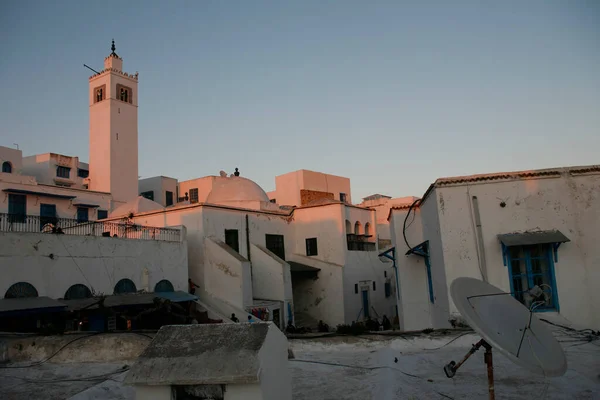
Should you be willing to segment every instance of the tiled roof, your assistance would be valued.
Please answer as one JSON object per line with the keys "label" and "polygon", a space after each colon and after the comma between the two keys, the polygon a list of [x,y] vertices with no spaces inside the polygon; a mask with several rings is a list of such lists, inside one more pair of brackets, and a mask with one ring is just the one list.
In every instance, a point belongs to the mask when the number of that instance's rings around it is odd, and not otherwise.
{"label": "tiled roof", "polygon": [[515,179],[522,179],[538,177],[548,177],[555,176],[557,177],[566,172],[570,174],[576,174],[592,172],[600,172],[600,165],[590,165],[592,166],[571,167],[522,171],[482,174],[466,176],[440,178],[435,181],[435,186],[440,186],[472,182],[492,181],[496,180]]}

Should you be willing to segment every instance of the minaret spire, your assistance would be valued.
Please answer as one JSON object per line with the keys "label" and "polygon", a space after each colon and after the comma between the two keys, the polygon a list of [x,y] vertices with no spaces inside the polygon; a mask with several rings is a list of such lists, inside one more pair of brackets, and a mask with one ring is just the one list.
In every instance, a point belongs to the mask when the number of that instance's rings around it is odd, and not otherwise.
{"label": "minaret spire", "polygon": [[118,57],[116,53],[115,52],[116,48],[114,39],[112,39],[112,45],[111,47],[112,53],[110,54]]}

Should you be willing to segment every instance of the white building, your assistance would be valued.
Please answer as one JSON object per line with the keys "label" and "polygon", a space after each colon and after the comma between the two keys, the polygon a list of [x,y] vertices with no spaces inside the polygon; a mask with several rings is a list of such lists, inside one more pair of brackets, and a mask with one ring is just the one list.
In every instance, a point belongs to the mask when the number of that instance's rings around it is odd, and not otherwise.
{"label": "white building", "polygon": [[539,284],[545,292],[545,304],[534,311],[560,316],[574,325],[596,329],[600,328],[600,250],[597,244],[600,230],[600,166],[585,166],[481,175],[438,179],[429,189],[404,225],[409,206],[393,207],[389,216],[399,273],[400,291],[399,309],[401,330],[450,327],[450,321],[457,319],[457,310],[449,295],[449,286],[456,277],[467,276],[482,279],[508,292],[528,306],[531,302],[525,291]]}
{"label": "white building", "polygon": [[[198,293],[201,299],[224,314],[251,312],[254,308],[268,310],[268,319],[282,327],[293,320],[298,325],[314,326],[320,319],[332,326],[369,317],[393,316],[395,312],[394,275],[390,264],[382,263],[377,255],[375,211],[335,200],[332,193],[326,192],[298,207],[284,207],[272,202],[262,188],[252,181],[243,177],[222,173],[221,176],[211,176],[179,183],[179,193],[188,193],[188,200],[166,208],[157,203],[155,209],[144,212],[134,212],[133,221],[148,226],[164,226],[183,225],[187,227],[189,243],[189,275],[199,287]],[[113,212],[109,219],[117,220],[134,208],[130,207],[123,211]],[[286,174],[292,180],[297,174]],[[350,193],[349,187],[344,187],[345,193]]]}

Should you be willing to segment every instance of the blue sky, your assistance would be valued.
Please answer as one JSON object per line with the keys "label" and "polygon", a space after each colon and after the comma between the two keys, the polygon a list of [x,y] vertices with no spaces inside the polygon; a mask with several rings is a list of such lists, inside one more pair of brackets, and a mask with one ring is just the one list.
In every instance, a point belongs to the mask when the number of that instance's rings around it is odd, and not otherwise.
{"label": "blue sky", "polygon": [[183,180],[240,168],[242,175],[256,181],[266,190],[274,190],[274,176],[302,168],[351,177],[354,201],[375,192],[394,196],[421,195],[436,177],[479,173],[600,163],[600,1],[505,1],[225,1],[0,1],[0,30],[4,53],[0,60],[1,108],[0,145],[18,143],[25,155],[54,152],[88,158],[88,71],[82,66],[83,62],[99,70],[114,38],[126,72],[139,71],[139,174],[144,177],[166,175]]}

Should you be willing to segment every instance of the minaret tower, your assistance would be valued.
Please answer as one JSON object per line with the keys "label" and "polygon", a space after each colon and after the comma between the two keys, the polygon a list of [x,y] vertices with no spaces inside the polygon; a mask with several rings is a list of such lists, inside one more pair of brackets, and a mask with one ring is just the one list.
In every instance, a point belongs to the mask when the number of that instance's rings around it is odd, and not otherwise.
{"label": "minaret tower", "polygon": [[114,40],[112,40],[111,54],[104,59],[104,68],[101,72],[90,77],[89,82],[90,103],[89,107],[90,121],[89,182],[88,189],[92,190],[111,193],[113,200],[113,209],[119,205],[136,198],[138,193],[138,74],[129,74],[122,71],[123,61],[116,53]]}

